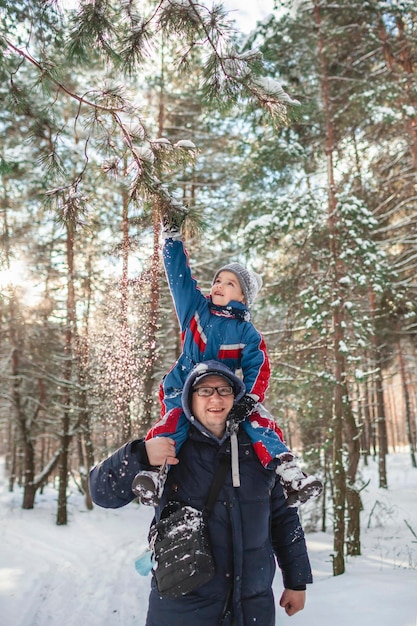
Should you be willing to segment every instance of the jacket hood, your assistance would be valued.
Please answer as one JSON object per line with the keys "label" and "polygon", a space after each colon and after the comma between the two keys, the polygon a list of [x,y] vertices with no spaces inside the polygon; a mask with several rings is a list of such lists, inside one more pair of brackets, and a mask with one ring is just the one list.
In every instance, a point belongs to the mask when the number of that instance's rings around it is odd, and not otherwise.
{"label": "jacket hood", "polygon": [[242,380],[228,367],[223,363],[213,360],[209,360],[198,364],[192,369],[185,382],[182,394],[182,404],[184,412],[187,418],[192,421],[191,405],[190,401],[191,391],[194,385],[200,377],[204,377],[208,375],[217,375],[226,378],[230,383],[234,389],[235,393],[234,403],[238,402],[246,393],[246,389]]}

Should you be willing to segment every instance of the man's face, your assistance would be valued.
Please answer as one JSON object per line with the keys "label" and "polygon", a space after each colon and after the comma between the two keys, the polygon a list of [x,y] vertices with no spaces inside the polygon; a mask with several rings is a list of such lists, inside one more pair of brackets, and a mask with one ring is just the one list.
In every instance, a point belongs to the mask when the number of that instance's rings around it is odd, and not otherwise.
{"label": "man's face", "polygon": [[199,396],[195,390],[201,388],[209,388],[230,387],[229,381],[221,376],[215,375],[211,375],[206,377],[193,388],[191,403],[192,413],[206,429],[219,438],[224,435],[227,417],[234,403],[234,393],[229,395],[221,396],[215,390],[212,396]]}
{"label": "man's face", "polygon": [[239,281],[234,273],[229,271],[224,270],[217,276],[212,286],[210,294],[214,305],[225,306],[229,304],[232,300],[244,303],[245,301],[243,292],[240,285]]}

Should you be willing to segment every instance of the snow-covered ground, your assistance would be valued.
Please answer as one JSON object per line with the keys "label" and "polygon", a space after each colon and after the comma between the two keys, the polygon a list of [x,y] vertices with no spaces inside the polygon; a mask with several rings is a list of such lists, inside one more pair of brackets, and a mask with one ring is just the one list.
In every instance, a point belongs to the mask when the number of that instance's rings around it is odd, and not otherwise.
{"label": "snow-covered ground", "polygon": [[[134,561],[144,546],[152,511],[135,503],[115,511],[96,508],[90,512],[85,509],[82,498],[74,487],[69,499],[69,524],[59,528],[55,523],[57,493],[51,487],[38,496],[35,510],[21,510],[21,489],[9,494],[1,465],[0,484],[0,624],[6,626],[144,626],[150,577],[139,577],[134,568]],[[417,540],[412,531],[417,534],[417,469],[412,469],[408,453],[390,454],[388,461],[389,490],[378,489],[377,464],[374,460],[360,471],[365,481],[371,481],[362,493],[364,505],[362,516],[362,556],[347,559],[345,575],[332,577],[332,538],[330,533],[307,533],[307,540],[314,573],[314,584],[308,588],[307,604],[304,611],[292,617],[287,617],[281,608],[277,609],[277,625],[290,623],[294,626],[417,626]],[[278,574],[274,583],[277,599],[281,593],[281,582]]]}

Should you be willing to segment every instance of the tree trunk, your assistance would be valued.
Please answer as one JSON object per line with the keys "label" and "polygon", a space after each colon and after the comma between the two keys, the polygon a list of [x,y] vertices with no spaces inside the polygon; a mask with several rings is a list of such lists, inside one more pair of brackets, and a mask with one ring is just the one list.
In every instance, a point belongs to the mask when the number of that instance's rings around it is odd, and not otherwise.
{"label": "tree trunk", "polygon": [[348,556],[359,556],[361,553],[360,528],[360,513],[362,509],[362,504],[359,492],[351,482],[347,486],[346,497],[347,495],[347,503],[348,519],[346,541],[346,551]]}
{"label": "tree trunk", "polygon": [[[56,521],[57,525],[67,525],[67,495],[69,466],[69,448],[71,439],[69,435],[70,418],[68,410],[64,410],[61,425],[62,430],[61,437],[61,444],[60,459],[58,473],[59,481],[57,515]],[[69,395],[67,391],[65,394],[68,398]]]}
{"label": "tree trunk", "polygon": [[34,483],[35,461],[35,450],[32,442],[29,438],[24,445],[24,465],[25,469],[24,488],[22,509],[33,509],[35,499],[36,491]]}
{"label": "tree trunk", "polygon": [[13,492],[16,478],[17,453],[17,445],[14,440],[10,445],[10,454],[9,475],[8,488],[9,492]]}
{"label": "tree trunk", "polygon": [[[20,354],[18,346],[18,341],[14,327],[11,324],[10,331],[10,337],[13,348],[11,361],[13,385],[12,390],[13,405],[15,409],[16,421],[19,431],[19,437],[23,451],[23,487],[24,485],[22,509],[32,509],[34,505],[35,495],[34,481],[35,467],[35,452],[33,443],[22,404],[20,364]],[[14,298],[10,299],[11,312],[14,308]]]}
{"label": "tree trunk", "polygon": [[376,370],[374,380],[376,404],[376,421],[378,445],[379,475],[379,486],[382,488],[387,488],[386,456],[388,451],[387,442],[386,421],[386,417],[383,388],[382,371],[383,364],[379,338],[376,329],[376,300],[374,291],[372,290],[369,295],[370,309],[375,331],[372,337],[373,351],[373,358]]}
{"label": "tree trunk", "polygon": [[334,533],[333,548],[334,552],[333,557],[333,572],[334,576],[343,574],[345,570],[344,551],[345,529],[345,516],[346,484],[345,471],[343,461],[343,409],[342,386],[336,383],[335,391],[334,406],[333,429],[333,465],[334,487],[333,497],[334,515],[333,529]]}
{"label": "tree trunk", "polygon": [[[159,270],[160,266],[159,253],[160,213],[158,203],[154,202],[152,215],[153,229],[153,251],[150,272],[151,291],[147,333],[147,351],[145,357],[145,368],[143,382],[143,396],[144,400],[143,404],[142,425],[147,429],[154,420],[152,414],[156,353],[155,349],[156,345],[157,325],[159,309],[160,287],[160,274]],[[164,132],[166,111],[165,106],[165,67],[164,44],[162,41],[161,59],[160,84],[158,110],[158,137],[162,137]]]}
{"label": "tree trunk", "polygon": [[80,408],[79,420],[76,427],[77,433],[77,441],[79,468],[81,487],[85,496],[86,507],[89,510],[93,509],[93,505],[89,489],[88,479],[89,469],[94,465],[93,452],[93,448],[91,436],[87,394],[86,387],[87,382],[86,375],[86,370],[88,363],[88,346],[86,338],[78,337],[77,347],[78,359],[78,369],[80,390],[78,404]]}
{"label": "tree trunk", "polygon": [[320,4],[315,0],[314,5],[314,19],[317,32],[318,57],[321,70],[321,95],[324,112],[326,134],[325,141],[325,151],[327,158],[328,216],[327,220],[331,261],[333,298],[335,304],[332,315],[333,333],[334,375],[335,382],[333,412],[333,466],[334,488],[333,496],[334,514],[334,539],[333,572],[335,576],[344,573],[345,569],[344,555],[345,527],[346,479],[343,458],[343,436],[345,375],[345,361],[341,348],[344,337],[344,319],[343,296],[339,280],[342,275],[341,270],[341,262],[338,251],[338,223],[337,202],[335,190],[333,155],[335,148],[335,139],[331,105],[331,98],[328,65],[325,50],[325,42],[322,30],[322,22]]}
{"label": "tree trunk", "polygon": [[[398,100],[399,106],[399,110],[403,112],[405,132],[403,136],[408,142],[409,152],[412,158],[414,170],[417,171],[417,117],[408,115],[408,111],[416,109],[417,103],[415,95],[415,83],[413,58],[415,58],[413,42],[408,41],[410,31],[402,18],[397,13],[396,22],[396,29],[398,41],[391,44],[390,39],[392,36],[387,29],[383,16],[380,17],[378,33],[382,46],[385,61],[390,72],[393,73],[401,87]],[[399,54],[396,54],[392,51],[398,49],[398,43],[400,43]]]}
{"label": "tree trunk", "polygon": [[[122,421],[122,426],[123,440],[128,441],[131,437],[131,417],[130,410],[132,390],[131,380],[132,374],[130,363],[131,352],[130,331],[128,323],[128,303],[129,293],[128,266],[130,245],[129,230],[129,218],[128,214],[129,202],[128,192],[124,189],[123,193],[122,244],[122,261],[123,265],[122,269],[121,290],[121,317],[120,360],[121,358],[120,370],[123,377],[123,384],[116,399],[118,412]],[[125,162],[125,175],[127,170],[127,165]]]}
{"label": "tree trunk", "polygon": [[89,470],[94,464],[94,456],[87,391],[88,377],[87,375],[89,363],[89,327],[92,292],[91,287],[92,261],[90,254],[86,262],[87,272],[87,276],[84,282],[85,287],[84,300],[87,304],[83,318],[82,336],[78,333],[77,351],[78,353],[80,396],[79,441],[79,456],[81,485],[85,496],[85,503],[88,510],[93,509],[93,504],[89,488]]}
{"label": "tree trunk", "polygon": [[401,381],[405,405],[406,423],[406,429],[410,452],[412,468],[417,466],[415,451],[415,445],[412,438],[412,421],[410,400],[406,373],[401,343],[400,341],[397,342]]}
{"label": "tree trunk", "polygon": [[74,249],[75,227],[74,222],[69,218],[66,223],[67,279],[67,309],[65,339],[65,355],[63,379],[63,413],[61,425],[61,444],[59,466],[59,481],[57,515],[56,521],[57,525],[67,525],[67,494],[69,470],[69,451],[71,440],[70,428],[71,420],[70,416],[71,406],[71,387],[73,364],[73,339],[75,328],[75,300],[74,277]]}
{"label": "tree trunk", "polygon": [[364,428],[362,434],[362,446],[364,457],[365,464],[369,463],[368,462],[368,455],[370,455],[371,450],[372,432],[372,428],[370,408],[370,398],[368,378],[367,380],[366,378],[363,384],[364,401],[363,405],[364,421]]}
{"label": "tree trunk", "polygon": [[151,263],[150,274],[151,291],[147,333],[147,352],[145,356],[145,367],[143,383],[143,395],[144,401],[143,408],[142,423],[145,427],[149,427],[154,420],[152,414],[155,364],[156,356],[155,352],[160,288],[159,284],[160,280],[159,239],[159,233],[160,229],[159,216],[159,212],[155,205],[153,216],[153,231],[154,239],[153,254]]}
{"label": "tree trunk", "polygon": [[347,472],[347,487],[346,492],[347,520],[346,543],[346,554],[352,556],[356,556],[361,554],[360,532],[360,513],[362,506],[359,492],[355,485],[357,470],[360,458],[360,434],[350,402],[347,384],[345,382],[344,389],[344,409],[345,435],[349,452],[349,458]]}
{"label": "tree trunk", "polygon": [[387,444],[386,417],[383,391],[382,368],[382,361],[379,349],[377,352],[377,372],[375,378],[375,388],[377,404],[377,425],[378,447],[379,473],[379,487],[384,488],[388,488],[386,464],[386,457],[388,450]]}

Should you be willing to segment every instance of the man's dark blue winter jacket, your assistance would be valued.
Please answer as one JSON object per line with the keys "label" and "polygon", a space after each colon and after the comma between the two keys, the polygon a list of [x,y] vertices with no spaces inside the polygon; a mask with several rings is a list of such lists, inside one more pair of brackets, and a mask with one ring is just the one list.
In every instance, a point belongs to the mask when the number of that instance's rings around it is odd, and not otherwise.
{"label": "man's dark blue winter jacket", "polygon": [[[232,487],[230,474],[226,479],[209,520],[210,537],[216,566],[216,575],[211,581],[194,592],[177,599],[163,598],[159,595],[153,579],[146,626],[214,626],[231,624],[230,617],[222,618],[230,597],[234,622],[238,626],[275,626],[274,600],[271,586],[276,568],[275,556],[282,571],[284,587],[291,589],[303,589],[311,580],[311,572],[303,533],[296,509],[287,507],[282,489],[273,471],[263,469],[244,431],[238,433],[241,487]],[[202,510],[221,455],[230,455],[230,438],[226,439],[222,444],[192,425],[189,434],[178,455],[180,463],[171,467],[161,503],[162,507],[169,498],[178,499]],[[148,469],[146,451],[142,440],[126,444],[90,472],[90,485],[93,501],[102,507],[113,508],[124,506],[135,499],[130,487],[138,470]]]}

